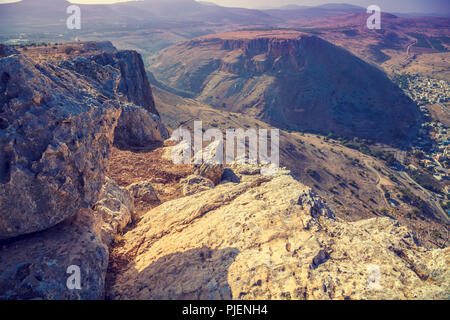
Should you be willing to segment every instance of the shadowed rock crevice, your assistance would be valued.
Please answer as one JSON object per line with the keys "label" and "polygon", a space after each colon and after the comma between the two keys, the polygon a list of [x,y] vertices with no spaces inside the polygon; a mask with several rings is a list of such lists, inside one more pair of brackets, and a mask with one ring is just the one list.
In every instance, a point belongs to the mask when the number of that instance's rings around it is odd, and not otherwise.
{"label": "shadowed rock crevice", "polygon": [[[108,261],[108,251],[96,230],[100,222],[96,216],[91,211],[83,210],[73,217],[47,230],[7,240],[1,242],[0,251],[0,299],[17,300],[42,299],[60,300],[73,299],[99,299],[103,297],[104,283],[104,276],[106,272]],[[70,290],[67,286],[67,280],[70,275],[66,271],[71,264],[80,267],[81,275],[81,290]]]}
{"label": "shadowed rock crevice", "polygon": [[[132,263],[128,268],[126,276],[134,283],[128,283],[126,291],[116,294],[113,287],[111,292],[107,296],[108,299],[134,299],[167,300],[230,300],[237,297],[232,296],[231,288],[228,282],[228,268],[234,261],[240,250],[232,248],[218,249],[212,249],[206,246],[200,248],[192,249],[182,252],[178,252],[166,255],[152,262],[147,267],[137,269]],[[114,284],[112,276],[106,286],[111,288]]]}
{"label": "shadowed rock crevice", "polygon": [[324,250],[320,250],[318,254],[314,257],[311,266],[311,268],[316,269],[322,264],[326,262],[327,262],[330,257],[330,255],[325,251]]}
{"label": "shadowed rock crevice", "polygon": [[2,150],[4,150],[0,155],[0,183],[7,183],[10,179],[10,175],[11,165],[12,155],[11,151],[7,150],[6,148],[2,148]]}

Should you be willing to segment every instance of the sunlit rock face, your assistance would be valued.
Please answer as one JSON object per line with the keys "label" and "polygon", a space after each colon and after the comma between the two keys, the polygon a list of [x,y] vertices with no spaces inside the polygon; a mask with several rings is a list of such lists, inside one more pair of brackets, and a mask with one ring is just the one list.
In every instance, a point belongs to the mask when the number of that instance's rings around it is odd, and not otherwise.
{"label": "sunlit rock face", "polygon": [[283,299],[446,299],[449,287],[447,262],[449,249],[427,250],[416,245],[413,236],[408,230],[389,218],[379,218],[350,223],[339,220],[328,208],[325,202],[307,187],[294,179],[286,170],[280,169],[277,175],[263,176],[257,173],[242,174],[234,167],[240,182],[225,182],[211,189],[203,188],[188,196],[167,202],[146,213],[134,229],[125,234],[122,246],[116,248],[116,259],[126,258],[129,263],[117,272],[105,295],[112,299],[199,299],[203,300],[238,299],[276,300]]}
{"label": "sunlit rock face", "polygon": [[131,51],[118,51],[108,42],[99,43],[90,42],[61,45],[55,48],[34,48],[20,53],[4,46],[0,49],[0,220],[0,240],[46,229],[74,215],[81,208],[88,208],[96,202],[103,184],[109,150],[115,139],[126,147],[132,143],[140,146],[157,141],[162,141],[168,136],[167,131],[160,121],[140,55]]}

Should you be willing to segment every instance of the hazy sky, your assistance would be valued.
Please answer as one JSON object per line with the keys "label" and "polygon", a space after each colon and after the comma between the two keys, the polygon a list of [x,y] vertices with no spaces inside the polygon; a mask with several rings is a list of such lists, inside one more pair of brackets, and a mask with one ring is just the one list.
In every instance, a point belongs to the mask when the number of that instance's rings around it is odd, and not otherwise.
{"label": "hazy sky", "polygon": [[246,7],[260,8],[261,7],[278,7],[283,5],[292,4],[311,6],[319,5],[329,3],[345,3],[367,7],[371,5],[379,5],[384,10],[394,12],[439,12],[443,10],[450,11],[450,0],[206,0],[225,6],[243,6],[244,2]]}
{"label": "hazy sky", "polygon": [[[450,12],[450,0],[204,0],[224,6],[228,6],[254,8],[261,8],[278,7],[284,5],[290,4],[307,5],[311,6],[329,3],[346,3],[358,5],[365,7],[374,4],[379,5],[384,11],[395,12],[421,12],[425,13],[436,12]],[[86,3],[90,4],[97,3],[106,3],[123,2],[129,0],[70,0],[70,2],[79,3]],[[0,0],[0,3],[17,2],[17,0]]]}
{"label": "hazy sky", "polygon": [[[131,0],[69,0],[67,1],[75,3],[94,4],[107,4],[121,2],[126,2]],[[9,3],[18,2],[22,0],[0,0],[0,3]],[[40,0],[36,0],[34,1],[38,1]]]}

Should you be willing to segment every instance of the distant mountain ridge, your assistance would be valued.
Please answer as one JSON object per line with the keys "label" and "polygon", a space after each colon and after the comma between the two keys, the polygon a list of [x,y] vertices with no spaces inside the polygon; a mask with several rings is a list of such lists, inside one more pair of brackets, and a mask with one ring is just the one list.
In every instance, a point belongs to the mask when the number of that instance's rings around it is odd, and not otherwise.
{"label": "distant mountain ridge", "polygon": [[288,5],[284,5],[276,9],[287,10],[303,10],[315,8],[325,9],[338,10],[366,10],[363,7],[354,5],[337,3],[328,3],[330,4],[326,4],[315,6],[308,6],[292,4]]}
{"label": "distant mountain ridge", "polygon": [[[118,27],[122,25],[140,27],[158,22],[168,22],[181,21],[194,23],[231,24],[270,26],[281,24],[290,19],[301,19],[322,18],[345,14],[365,12],[365,8],[349,4],[328,4],[310,7],[306,6],[291,5],[283,6],[278,9],[258,10],[254,9],[222,7],[213,3],[190,0],[143,0],[109,4],[76,4],[82,8],[83,18],[83,29],[95,28],[100,29],[110,27]],[[31,32],[40,30],[60,32],[67,31],[65,23],[67,17],[66,8],[73,3],[63,0],[45,0],[39,1],[25,0],[17,3],[0,4],[0,25],[3,31]]]}

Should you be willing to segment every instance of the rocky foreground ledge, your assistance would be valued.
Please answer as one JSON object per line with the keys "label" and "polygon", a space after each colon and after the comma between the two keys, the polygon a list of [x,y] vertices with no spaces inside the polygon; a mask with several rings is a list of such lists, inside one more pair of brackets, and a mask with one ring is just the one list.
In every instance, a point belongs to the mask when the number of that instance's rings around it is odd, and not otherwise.
{"label": "rocky foreground ledge", "polygon": [[[144,146],[167,139],[167,131],[160,121],[140,56],[132,51],[119,52],[109,43],[78,43],[18,51],[0,45],[0,299],[379,299],[449,299],[449,249],[427,249],[417,245],[412,234],[393,220],[381,218],[349,223],[338,220],[319,197],[284,170],[272,176],[262,175],[258,166],[236,165],[229,167],[201,165],[181,179],[163,187],[176,193],[162,204],[150,181],[137,181],[122,187],[106,176],[109,152],[113,145],[119,148]],[[80,267],[80,288],[68,286],[70,266]],[[171,147],[155,150],[154,162],[172,166],[163,156],[171,153]],[[134,205],[150,202],[152,210],[137,214]]]}
{"label": "rocky foreground ledge", "polygon": [[[137,146],[168,138],[168,132],[160,122],[141,57],[135,51],[117,51],[109,42],[103,43],[75,43],[51,47],[31,48],[20,53],[6,47],[0,48],[0,152],[0,240],[47,229],[74,215],[81,208],[87,208],[96,202],[105,178],[105,166],[112,143],[123,146]],[[140,126],[141,130],[135,130],[136,126]]]}
{"label": "rocky foreground ledge", "polygon": [[132,231],[126,233],[120,247],[115,250],[115,259],[129,262],[125,267],[117,269],[107,293],[111,299],[447,299],[449,290],[448,249],[427,250],[416,245],[413,234],[390,218],[379,218],[350,223],[337,220],[324,202],[307,187],[298,182],[285,170],[274,176],[261,176],[258,169],[238,166],[234,168],[240,183],[224,182],[212,189],[165,203],[147,213]]}

